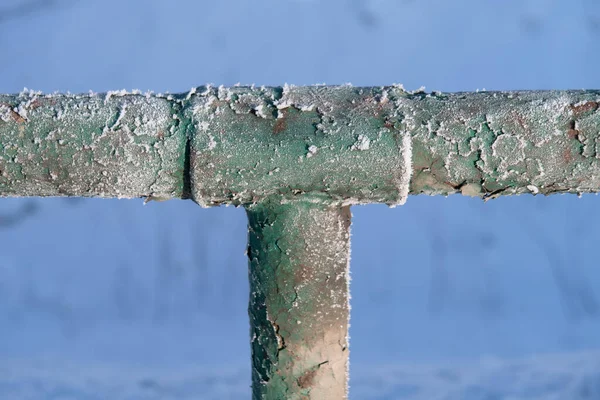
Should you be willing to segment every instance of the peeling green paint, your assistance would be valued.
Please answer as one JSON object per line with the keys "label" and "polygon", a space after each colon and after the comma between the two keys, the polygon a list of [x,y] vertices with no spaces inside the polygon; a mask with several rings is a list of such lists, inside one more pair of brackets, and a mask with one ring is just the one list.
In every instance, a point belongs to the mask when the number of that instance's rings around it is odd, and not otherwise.
{"label": "peeling green paint", "polygon": [[274,194],[291,200],[304,193],[319,193],[324,200],[348,204],[364,202],[402,203],[407,195],[410,163],[405,163],[410,150],[404,138],[407,134],[394,128],[397,121],[396,110],[386,91],[378,88],[355,88],[343,86],[339,87],[277,88],[206,88],[192,96],[184,114],[194,125],[192,172],[194,198],[202,205],[211,205],[227,203],[239,205],[258,202]]}
{"label": "peeling green paint", "polygon": [[247,208],[249,223],[249,251],[250,302],[249,311],[251,325],[253,399],[344,399],[347,395],[349,291],[348,286],[349,238],[350,214],[349,207],[338,207],[301,199],[293,203],[281,203],[281,198],[272,198]]}
{"label": "peeling green paint", "polygon": [[182,197],[183,185],[183,158],[186,136],[180,132],[177,119],[172,116],[170,102],[163,98],[133,95],[44,95],[33,92],[27,92],[14,96],[0,95],[0,196],[39,196],[158,197],[163,198]]}
{"label": "peeling green paint", "polygon": [[488,199],[503,195],[530,193],[537,194],[596,192],[600,190],[600,160],[596,155],[595,148],[600,135],[600,116],[597,112],[600,95],[597,91],[549,91],[545,92],[503,92],[459,93],[440,97],[427,95],[419,99],[404,99],[397,105],[413,117],[405,128],[410,131],[413,142],[413,176],[411,182],[411,194],[441,194],[461,193]]}
{"label": "peeling green paint", "polygon": [[600,93],[596,91],[441,93],[407,92],[400,87],[285,87],[281,88],[201,87],[180,95],[160,96],[112,92],[102,95],[44,95],[29,91],[16,95],[0,95],[0,196],[51,196],[62,195],[114,197],[192,198],[201,205],[251,204],[276,195],[290,201],[305,194],[322,194],[317,198],[344,205],[371,203],[403,204],[407,194],[444,194],[461,193],[487,199],[508,194],[549,194],[559,192],[582,193],[600,191]]}
{"label": "peeling green paint", "polygon": [[16,95],[0,95],[0,196],[60,196],[145,197],[148,201],[187,197],[204,206],[227,204],[246,206],[249,219],[249,260],[253,393],[254,399],[342,399],[347,397],[348,340],[348,278],[350,205],[364,203],[403,204],[408,194],[445,195],[455,193],[489,199],[502,195],[600,192],[600,91],[440,93],[408,92],[398,86],[361,88],[348,86],[278,87],[203,87],[177,95],[143,95],[139,93],[111,92],[100,95],[46,95],[29,91]]}

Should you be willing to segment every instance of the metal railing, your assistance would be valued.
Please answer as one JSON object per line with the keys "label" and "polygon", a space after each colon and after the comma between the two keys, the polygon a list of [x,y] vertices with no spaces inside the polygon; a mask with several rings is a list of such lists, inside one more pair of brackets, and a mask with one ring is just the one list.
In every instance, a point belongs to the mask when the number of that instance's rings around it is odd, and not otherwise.
{"label": "metal railing", "polygon": [[403,204],[409,194],[447,195],[454,193],[490,199],[503,195],[598,192],[600,188],[600,91],[580,91],[444,93],[406,92],[401,86],[363,88],[347,86],[283,87],[200,87],[183,94],[162,96],[123,92],[80,95],[47,95],[29,91],[14,95],[0,95],[0,196],[63,196],[144,198],[149,201],[176,198],[191,199],[203,207],[227,204],[246,207],[249,220],[249,262],[253,397],[257,399],[342,399],[347,397],[349,296],[348,283],[350,208],[352,204],[385,203],[391,206]]}

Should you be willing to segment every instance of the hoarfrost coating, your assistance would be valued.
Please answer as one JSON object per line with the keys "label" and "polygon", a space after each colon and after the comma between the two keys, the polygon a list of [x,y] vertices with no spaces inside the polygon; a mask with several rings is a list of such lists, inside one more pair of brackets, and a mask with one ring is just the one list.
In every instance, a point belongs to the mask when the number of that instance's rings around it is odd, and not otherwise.
{"label": "hoarfrost coating", "polygon": [[486,199],[509,194],[531,193],[534,185],[540,194],[597,192],[600,188],[600,94],[593,91],[441,93],[409,92],[400,87],[311,86],[307,87],[218,87],[206,86],[182,94],[152,95],[124,91],[79,95],[45,95],[32,91],[0,96],[0,117],[1,159],[0,196],[70,196],[191,198],[203,206],[252,204],[276,195],[287,201],[306,194],[314,201],[346,205],[368,203],[404,204],[409,193],[442,194],[461,193]]}
{"label": "hoarfrost coating", "polygon": [[310,392],[311,398],[347,398],[348,357],[349,289],[347,279],[348,275],[350,208],[304,202],[301,197],[293,204],[282,204],[270,200],[247,207],[249,222],[249,251],[251,296],[250,317],[253,342],[253,390],[255,398],[300,398]]}

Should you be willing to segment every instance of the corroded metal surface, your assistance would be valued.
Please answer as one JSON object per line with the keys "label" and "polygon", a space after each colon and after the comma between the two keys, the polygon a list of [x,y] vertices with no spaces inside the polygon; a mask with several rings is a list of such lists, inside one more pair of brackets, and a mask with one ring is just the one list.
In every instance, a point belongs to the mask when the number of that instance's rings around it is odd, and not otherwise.
{"label": "corroded metal surface", "polygon": [[334,207],[300,199],[292,204],[280,204],[277,198],[248,207],[249,229],[250,301],[249,311],[251,324],[253,399],[343,399],[347,398],[349,292],[348,285],[349,239],[350,213],[349,207]]}
{"label": "corroded metal surface", "polygon": [[349,86],[336,87],[266,88],[205,88],[191,97],[185,116],[192,121],[194,134],[191,165],[194,198],[202,204],[218,204],[222,203],[245,204],[259,202],[272,194],[291,200],[306,193],[321,194],[323,199],[343,204],[380,202],[392,205],[401,204],[406,200],[411,171],[411,153],[409,133],[398,126],[399,117],[393,96],[396,91],[378,88],[353,88]]}
{"label": "corroded metal surface", "polygon": [[314,198],[343,205],[380,202],[395,205],[405,202],[407,194],[461,194],[490,198],[506,194],[571,192],[576,193],[600,191],[600,92],[592,91],[443,93],[408,92],[398,86],[365,88],[346,86],[285,87],[274,88],[225,87],[200,87],[182,95],[160,96],[114,92],[102,95],[44,95],[28,91],[14,96],[0,95],[0,196],[44,196],[55,195],[169,198],[191,197],[201,205],[252,204],[275,194],[289,201],[305,194],[319,194]]}
{"label": "corroded metal surface", "polygon": [[16,95],[0,95],[0,196],[64,196],[143,197],[148,199],[189,198],[204,206],[227,204],[246,206],[249,218],[250,304],[253,368],[253,394],[255,399],[342,399],[347,397],[348,349],[348,278],[350,205],[364,203],[404,204],[408,194],[461,194],[489,199],[502,195],[600,192],[600,91],[441,93],[407,92],[401,87],[356,88],[349,86],[283,87],[273,88],[235,87],[199,87],[185,94],[164,96],[122,92],[82,95],[44,95],[29,91]]}
{"label": "corroded metal surface", "polygon": [[600,93],[595,91],[505,92],[423,95],[419,98],[403,99],[397,105],[405,110],[404,128],[411,132],[413,144],[413,174],[411,182],[411,193],[443,194],[458,193],[486,198],[525,193],[538,194],[599,192],[600,185],[600,115],[597,111]]}
{"label": "corroded metal surface", "polygon": [[403,203],[407,194],[445,194],[457,193],[489,199],[500,195],[529,193],[536,194],[597,192],[600,188],[600,154],[598,150],[600,138],[600,93],[593,91],[442,93],[407,92],[400,87],[364,88],[340,87],[261,88],[208,88],[193,97],[193,107],[188,108],[195,128],[193,174],[197,179],[193,193],[204,203],[252,203],[272,194],[279,194],[289,199],[305,193],[319,193],[329,200],[343,204],[381,202],[393,205]]}
{"label": "corroded metal surface", "polygon": [[178,105],[166,99],[157,97],[111,93],[103,95],[44,95],[33,92],[25,92],[17,96],[0,96],[0,196],[70,196],[167,198],[184,196],[183,172],[186,138],[180,127]]}

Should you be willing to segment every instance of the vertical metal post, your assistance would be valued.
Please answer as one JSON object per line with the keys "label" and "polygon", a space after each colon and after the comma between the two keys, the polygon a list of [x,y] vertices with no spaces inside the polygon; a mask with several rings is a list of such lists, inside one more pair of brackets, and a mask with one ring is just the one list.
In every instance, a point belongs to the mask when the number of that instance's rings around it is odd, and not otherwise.
{"label": "vertical metal post", "polygon": [[249,260],[250,300],[249,311],[251,328],[253,399],[347,399],[348,370],[349,278],[348,274],[350,225],[351,216],[349,207],[318,203],[301,200],[285,203],[273,199],[247,207],[249,222]]}

